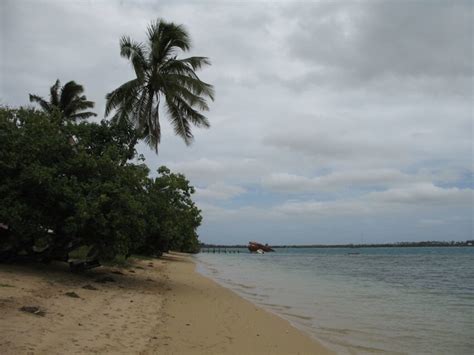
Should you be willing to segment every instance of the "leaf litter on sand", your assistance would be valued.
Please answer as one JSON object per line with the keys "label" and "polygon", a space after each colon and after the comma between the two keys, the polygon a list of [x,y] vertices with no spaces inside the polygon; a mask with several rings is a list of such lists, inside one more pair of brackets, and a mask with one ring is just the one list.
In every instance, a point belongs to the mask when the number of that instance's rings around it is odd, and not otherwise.
{"label": "leaf litter on sand", "polygon": [[45,316],[46,312],[41,310],[39,307],[35,306],[24,306],[19,309],[19,310],[24,312],[33,314],[39,316]]}
{"label": "leaf litter on sand", "polygon": [[105,277],[101,277],[95,280],[95,282],[100,283],[115,282],[115,279],[111,278],[113,277],[107,276],[103,276]]}

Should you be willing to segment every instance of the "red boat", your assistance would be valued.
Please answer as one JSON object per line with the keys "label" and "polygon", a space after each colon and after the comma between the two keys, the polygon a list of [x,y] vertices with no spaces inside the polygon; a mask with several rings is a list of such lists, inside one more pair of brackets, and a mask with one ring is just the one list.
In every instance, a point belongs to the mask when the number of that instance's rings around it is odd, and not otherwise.
{"label": "red boat", "polygon": [[258,252],[258,250],[261,250],[263,252],[274,252],[274,251],[268,244],[264,244],[266,245],[260,243],[251,241],[248,245],[248,248],[250,252]]}

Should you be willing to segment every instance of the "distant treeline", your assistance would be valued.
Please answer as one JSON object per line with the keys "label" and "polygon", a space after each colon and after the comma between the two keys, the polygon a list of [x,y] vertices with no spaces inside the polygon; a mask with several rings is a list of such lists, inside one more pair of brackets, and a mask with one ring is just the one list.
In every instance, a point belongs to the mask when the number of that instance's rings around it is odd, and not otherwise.
{"label": "distant treeline", "polygon": [[[466,241],[432,241],[410,242],[387,243],[371,244],[322,244],[300,245],[273,245],[272,248],[363,248],[397,247],[449,247],[456,246],[454,247],[467,246],[474,246],[474,240],[468,240]],[[247,245],[235,245],[205,244],[201,244],[201,248],[247,248]]]}

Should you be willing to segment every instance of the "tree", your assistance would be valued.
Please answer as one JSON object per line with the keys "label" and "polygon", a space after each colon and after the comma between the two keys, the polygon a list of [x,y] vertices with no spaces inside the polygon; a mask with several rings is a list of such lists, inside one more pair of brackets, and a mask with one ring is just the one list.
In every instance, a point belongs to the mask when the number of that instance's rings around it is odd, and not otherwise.
{"label": "tree", "polygon": [[189,35],[183,26],[170,23],[160,19],[150,24],[147,33],[148,40],[146,44],[134,41],[127,36],[122,37],[120,43],[120,54],[129,60],[133,66],[136,78],[125,83],[107,95],[105,113],[106,117],[114,111],[113,119],[117,121],[125,121],[134,125],[140,139],[144,139],[148,145],[157,151],[161,139],[160,112],[160,103],[164,103],[170,120],[176,134],[183,139],[188,146],[193,140],[191,125],[208,128],[210,125],[208,120],[200,111],[205,111],[209,109],[206,99],[214,100],[214,91],[213,86],[200,80],[195,71],[211,63],[207,57],[190,57],[182,59],[177,58],[179,52],[187,52],[191,46]]}
{"label": "tree", "polygon": [[84,87],[71,80],[62,87],[61,88],[59,78],[50,89],[50,98],[48,102],[43,98],[39,96],[30,94],[29,96],[30,102],[34,102],[38,103],[44,112],[51,114],[55,111],[59,112],[61,116],[61,119],[65,119],[75,121],[79,119],[86,119],[93,116],[98,116],[94,113],[89,111],[83,111],[94,107],[94,102],[88,101],[85,95],[83,95]]}

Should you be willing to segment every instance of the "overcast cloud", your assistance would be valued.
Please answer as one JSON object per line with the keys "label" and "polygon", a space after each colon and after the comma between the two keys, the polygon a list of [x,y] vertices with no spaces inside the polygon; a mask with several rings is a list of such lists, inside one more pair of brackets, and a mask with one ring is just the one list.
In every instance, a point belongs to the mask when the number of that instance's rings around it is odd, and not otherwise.
{"label": "overcast cloud", "polygon": [[194,42],[192,54],[210,56],[213,65],[201,73],[202,79],[215,85],[217,95],[208,116],[212,126],[209,130],[194,130],[196,141],[187,148],[165,123],[159,157],[145,147],[139,147],[152,171],[163,164],[186,175],[196,187],[196,199],[205,217],[199,232],[204,242],[243,243],[255,239],[270,243],[316,243],[385,242],[416,240],[463,240],[472,238],[473,202],[473,2],[460,0],[406,1],[252,1],[59,1],[8,0],[0,2],[0,104],[28,105],[28,93],[45,95],[57,77],[63,82],[74,80],[84,85],[88,98],[96,102],[96,112],[103,115],[106,94],[133,76],[133,70],[119,55],[118,40],[124,34],[143,41],[147,24],[158,17],[186,25]]}

